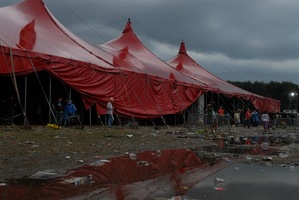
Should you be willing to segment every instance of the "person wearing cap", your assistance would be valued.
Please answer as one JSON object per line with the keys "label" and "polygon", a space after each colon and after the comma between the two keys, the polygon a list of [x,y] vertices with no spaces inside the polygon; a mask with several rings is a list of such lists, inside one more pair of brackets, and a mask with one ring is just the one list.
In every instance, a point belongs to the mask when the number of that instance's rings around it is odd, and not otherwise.
{"label": "person wearing cap", "polygon": [[112,104],[113,98],[110,98],[108,103],[107,104],[107,113],[106,111],[107,117],[107,122],[108,128],[112,128],[113,120],[114,122],[113,109],[114,109]]}

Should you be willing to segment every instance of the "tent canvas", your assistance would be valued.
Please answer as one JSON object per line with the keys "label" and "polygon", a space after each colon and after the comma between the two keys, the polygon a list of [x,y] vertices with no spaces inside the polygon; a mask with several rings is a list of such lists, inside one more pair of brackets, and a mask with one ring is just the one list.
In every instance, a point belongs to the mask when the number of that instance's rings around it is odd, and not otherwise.
{"label": "tent canvas", "polygon": [[[87,43],[69,31],[55,19],[41,0],[25,0],[17,4],[10,6],[0,8],[0,27],[7,27],[1,30],[0,35],[0,74],[5,75],[9,74],[18,75],[23,75],[33,73],[44,70],[54,77],[62,81],[67,85],[78,92],[81,96],[86,109],[96,104],[98,114],[105,114],[107,100],[112,96],[115,100],[114,105],[117,113],[121,115],[139,118],[153,118],[164,115],[176,113],[185,109],[190,105],[205,91],[204,86],[198,88],[197,81],[173,69],[165,63],[157,59],[150,61],[155,56],[147,57],[137,57],[130,53],[132,50],[132,46],[128,46],[121,49],[112,48],[108,46],[98,46]],[[145,53],[147,50],[138,43]],[[151,54],[148,51],[144,56]]]}
{"label": "tent canvas", "polygon": [[250,100],[250,101],[255,108],[261,112],[266,111],[275,112],[280,110],[280,101],[274,99],[261,96],[247,91],[229,83],[216,76],[212,74],[206,70],[191,58],[187,53],[186,47],[184,42],[182,41],[180,45],[179,53],[175,56],[166,62],[174,68],[190,77],[199,80],[209,86],[208,91],[215,93],[223,94],[230,98],[235,97],[241,98],[246,100]]}

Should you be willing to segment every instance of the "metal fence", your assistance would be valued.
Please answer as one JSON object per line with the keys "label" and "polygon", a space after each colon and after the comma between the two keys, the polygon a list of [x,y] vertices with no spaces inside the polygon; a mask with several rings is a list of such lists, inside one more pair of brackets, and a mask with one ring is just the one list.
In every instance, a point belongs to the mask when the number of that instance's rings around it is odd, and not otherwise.
{"label": "metal fence", "polygon": [[[299,127],[299,118],[276,118],[272,123],[272,125],[279,128],[280,127]],[[188,123],[189,125],[198,126],[203,126],[208,125],[207,119],[207,115],[206,114],[198,113],[191,113],[190,115],[189,113]],[[222,116],[217,115],[218,123],[218,125],[219,127],[228,128],[228,130],[231,125],[231,116],[228,114],[226,114]]]}
{"label": "metal fence", "polygon": [[[190,115],[189,113],[188,124],[188,125],[199,126],[203,126],[208,125],[207,116],[207,114],[197,113],[191,113]],[[229,114],[225,114],[222,116],[221,116],[217,114],[218,126],[221,127],[225,127],[229,128],[230,124],[230,116]]]}
{"label": "metal fence", "polygon": [[279,127],[293,127],[291,126],[295,127],[299,126],[299,118],[276,118],[274,121],[274,126]]}

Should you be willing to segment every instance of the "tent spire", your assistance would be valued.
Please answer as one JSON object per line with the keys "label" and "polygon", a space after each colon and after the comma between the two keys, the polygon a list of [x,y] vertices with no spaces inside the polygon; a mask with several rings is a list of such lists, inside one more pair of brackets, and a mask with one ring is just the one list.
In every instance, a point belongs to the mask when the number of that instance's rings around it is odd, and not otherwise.
{"label": "tent spire", "polygon": [[124,30],[123,29],[123,33],[133,32],[132,26],[131,25],[131,21],[129,17],[128,20],[128,21]]}
{"label": "tent spire", "polygon": [[187,52],[184,41],[182,40],[181,44],[180,45],[179,54],[187,54]]}

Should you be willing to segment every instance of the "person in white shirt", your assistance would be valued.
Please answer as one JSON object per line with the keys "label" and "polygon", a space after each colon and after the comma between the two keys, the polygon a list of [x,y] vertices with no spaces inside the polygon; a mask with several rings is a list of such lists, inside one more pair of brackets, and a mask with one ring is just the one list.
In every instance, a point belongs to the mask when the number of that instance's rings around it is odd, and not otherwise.
{"label": "person in white shirt", "polygon": [[264,111],[261,117],[262,122],[264,130],[264,131],[268,131],[269,129],[269,120],[270,122],[269,116],[267,112],[268,111]]}
{"label": "person in white shirt", "polygon": [[114,109],[112,104],[113,98],[110,98],[108,103],[107,104],[107,113],[106,111],[107,117],[107,122],[108,128],[112,128],[113,120],[114,122],[113,109]]}

